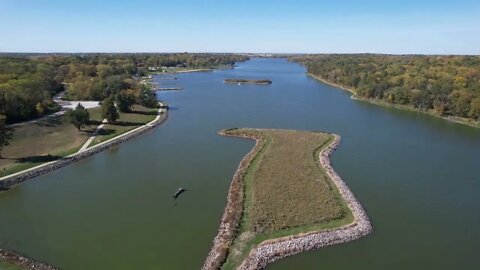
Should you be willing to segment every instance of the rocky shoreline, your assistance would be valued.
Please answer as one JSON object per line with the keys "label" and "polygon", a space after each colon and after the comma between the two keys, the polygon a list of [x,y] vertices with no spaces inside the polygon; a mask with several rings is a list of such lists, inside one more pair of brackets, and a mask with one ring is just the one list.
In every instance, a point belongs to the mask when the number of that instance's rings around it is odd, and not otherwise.
{"label": "rocky shoreline", "polygon": [[264,145],[264,140],[259,136],[241,136],[228,134],[227,131],[235,129],[227,129],[219,132],[220,135],[246,138],[255,140],[255,145],[251,150],[241,161],[233,177],[227,197],[227,203],[221,219],[219,228],[216,237],[214,238],[213,245],[201,269],[204,270],[219,269],[224,262],[234,239],[241,219],[243,208],[244,186],[243,177],[251,163],[254,159],[256,154]]}
{"label": "rocky shoreline", "polygon": [[[285,257],[331,245],[343,243],[358,239],[371,233],[372,227],[366,212],[345,183],[335,171],[331,165],[330,160],[330,156],[337,147],[340,142],[340,136],[333,134],[334,138],[330,145],[328,146],[319,153],[319,162],[338,189],[340,194],[352,212],[355,220],[351,223],[339,228],[306,233],[297,235],[264,241],[250,252],[238,269],[263,269],[268,264]],[[225,130],[218,133],[225,136],[232,136],[252,139],[256,141],[255,147],[242,159],[238,168],[234,175],[227,198],[227,202],[217,235],[214,240],[214,244],[202,268],[203,270],[220,268],[226,257],[233,241],[240,221],[242,208],[237,206],[243,204],[243,177],[248,167],[253,160],[256,154],[264,145],[264,141],[261,136],[249,135],[233,135],[226,133],[230,130]],[[235,219],[230,218],[234,212]],[[238,190],[242,191],[238,195]]]}
{"label": "rocky shoreline", "polygon": [[158,116],[158,118],[142,126],[111,139],[96,145],[85,150],[59,159],[37,167],[33,169],[28,169],[24,171],[4,178],[0,180],[0,190],[6,190],[11,186],[46,173],[50,172],[86,158],[110,148],[131,139],[152,129],[165,121],[168,116],[168,106],[161,103]]}
{"label": "rocky shoreline", "polygon": [[45,263],[28,258],[13,252],[1,249],[0,250],[0,259],[9,263],[20,267],[25,269],[36,270],[57,270],[58,268],[49,265]]}

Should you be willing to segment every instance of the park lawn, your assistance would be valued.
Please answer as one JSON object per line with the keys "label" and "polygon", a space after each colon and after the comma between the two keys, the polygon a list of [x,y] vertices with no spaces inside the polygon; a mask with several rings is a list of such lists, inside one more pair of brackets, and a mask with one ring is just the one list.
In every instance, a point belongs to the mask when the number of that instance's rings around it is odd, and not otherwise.
{"label": "park lawn", "polygon": [[[46,162],[52,161],[73,153],[77,151],[88,138],[96,127],[98,123],[94,121],[89,125],[83,128],[80,132],[71,124],[66,121],[63,115],[58,117],[52,117],[34,122],[27,123],[14,127],[14,135],[8,146],[5,146],[2,152],[3,159],[0,159],[0,177],[39,165]],[[99,113],[100,108],[88,109],[91,114]]]}
{"label": "park lawn", "polygon": [[[158,109],[156,108],[149,108],[139,105],[132,105],[132,111],[128,113],[119,112],[120,117],[115,123],[109,124],[111,123],[106,124],[99,132],[89,147],[105,141],[141,126],[155,119]],[[101,122],[101,114],[91,116],[91,119]]]}
{"label": "park lawn", "polygon": [[353,215],[339,193],[337,188],[321,167],[318,158],[319,152],[330,143],[333,137],[327,133],[316,132],[285,130],[232,129],[225,132],[230,135],[257,134],[265,138],[265,144],[257,153],[243,178],[245,185],[245,193],[241,225],[222,269],[234,269],[238,267],[253,247],[265,240],[308,232],[334,228],[353,222]]}
{"label": "park lawn", "polygon": [[[47,162],[56,160],[60,158],[77,152],[93,133],[93,132],[102,121],[101,108],[96,108],[88,109],[90,116],[90,123],[79,131],[71,124],[66,121],[64,116],[52,117],[41,120],[20,125],[14,127],[14,134],[9,146],[4,147],[0,161],[0,177],[15,173]],[[104,126],[90,146],[109,139],[140,126],[151,121],[156,117],[157,108],[147,108],[140,105],[134,105],[131,113],[120,113],[120,119],[114,124],[108,124]]]}

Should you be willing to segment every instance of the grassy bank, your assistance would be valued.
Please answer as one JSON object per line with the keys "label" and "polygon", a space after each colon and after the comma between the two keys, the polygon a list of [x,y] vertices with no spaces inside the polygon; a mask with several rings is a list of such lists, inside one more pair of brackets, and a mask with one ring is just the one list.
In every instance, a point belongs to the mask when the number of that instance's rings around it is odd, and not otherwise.
{"label": "grassy bank", "polygon": [[[101,124],[102,118],[100,108],[89,109],[90,117],[90,123],[79,131],[71,124],[67,122],[64,116],[47,118],[36,122],[27,123],[23,125],[15,126],[13,138],[8,146],[4,147],[2,154],[4,159],[0,159],[0,177],[15,173],[47,162],[56,160],[60,158],[77,152],[93,133],[97,127]],[[120,118],[115,124],[106,124],[102,130],[98,133],[95,139],[90,145],[91,146],[112,138],[152,121],[156,116],[157,112],[157,108],[148,108],[138,105],[134,105],[131,113],[120,113]]]}
{"label": "grassy bank", "polygon": [[[156,117],[158,109],[156,108],[149,108],[139,105],[134,105],[131,112],[125,113],[119,112],[120,118],[114,123],[105,125],[90,145],[90,147],[97,144],[115,137],[141,126],[151,121]],[[101,122],[102,121],[100,113],[93,115],[94,120]]]}
{"label": "grassy bank", "polygon": [[319,164],[318,154],[332,139],[331,135],[317,132],[274,130],[234,129],[226,131],[226,135],[235,136],[262,136],[265,141],[264,146],[256,153],[253,161],[247,169],[243,178],[245,186],[241,224],[225,263],[222,269],[235,269],[244,259],[252,248],[265,240],[302,233],[338,227],[353,222],[353,216],[334,185]]}
{"label": "grassy bank", "polygon": [[[86,141],[98,125],[94,120],[91,124],[79,131],[71,124],[68,123],[63,115],[58,117],[52,117],[14,127],[14,136],[9,145],[4,148],[2,153],[3,159],[0,159],[0,176],[5,176],[46,162],[55,160],[67,155],[71,154],[77,151]],[[89,110],[91,114],[101,114],[98,108]]]}
{"label": "grassy bank", "polygon": [[436,117],[441,118],[445,120],[453,122],[467,125],[479,128],[480,126],[480,122],[465,118],[459,117],[450,116],[448,117],[442,116],[437,112],[433,110],[420,110],[411,105],[394,104],[378,99],[363,98],[357,95],[355,89],[350,88],[336,83],[331,82],[319,76],[308,73],[307,75],[315,79],[324,83],[341,89],[349,92],[352,94],[351,98],[357,100],[368,102],[372,104],[394,108],[412,111],[424,113]]}

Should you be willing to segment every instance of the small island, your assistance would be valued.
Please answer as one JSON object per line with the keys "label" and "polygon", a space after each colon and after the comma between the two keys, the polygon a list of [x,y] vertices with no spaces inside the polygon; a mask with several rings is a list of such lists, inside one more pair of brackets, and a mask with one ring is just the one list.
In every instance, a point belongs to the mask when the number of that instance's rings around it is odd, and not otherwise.
{"label": "small island", "polygon": [[272,84],[272,81],[267,79],[256,80],[252,79],[236,79],[230,78],[232,79],[225,79],[224,81],[225,83],[238,84],[252,84],[263,85],[267,85]]}

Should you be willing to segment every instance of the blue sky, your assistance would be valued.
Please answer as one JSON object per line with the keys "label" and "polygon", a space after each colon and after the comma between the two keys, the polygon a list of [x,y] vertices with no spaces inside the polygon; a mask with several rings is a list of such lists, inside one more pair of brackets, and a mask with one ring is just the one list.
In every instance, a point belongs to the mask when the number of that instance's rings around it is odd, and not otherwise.
{"label": "blue sky", "polygon": [[293,1],[247,0],[221,0],[117,1],[85,0],[81,1],[59,0],[0,0],[0,51],[21,52],[236,52],[333,53],[345,53],[366,52],[376,53],[467,54],[480,54],[480,1],[457,0],[443,1],[402,0],[325,1],[297,0]]}

